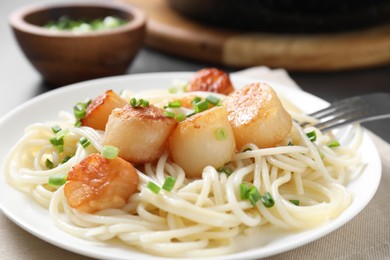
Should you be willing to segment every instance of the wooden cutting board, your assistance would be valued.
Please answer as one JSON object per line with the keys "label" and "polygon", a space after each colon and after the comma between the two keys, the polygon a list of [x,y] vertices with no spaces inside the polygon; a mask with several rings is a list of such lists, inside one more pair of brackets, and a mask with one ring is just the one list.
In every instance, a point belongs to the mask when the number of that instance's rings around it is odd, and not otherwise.
{"label": "wooden cutting board", "polygon": [[327,34],[283,34],[261,33],[244,33],[239,31],[225,30],[206,26],[188,19],[172,10],[164,0],[119,0],[138,7],[144,10],[148,16],[146,41],[146,45],[162,51],[168,53],[191,59],[209,63],[237,68],[241,68],[259,65],[265,65],[273,68],[280,67],[293,71],[330,71],[363,68],[390,64],[390,24],[352,32]]}

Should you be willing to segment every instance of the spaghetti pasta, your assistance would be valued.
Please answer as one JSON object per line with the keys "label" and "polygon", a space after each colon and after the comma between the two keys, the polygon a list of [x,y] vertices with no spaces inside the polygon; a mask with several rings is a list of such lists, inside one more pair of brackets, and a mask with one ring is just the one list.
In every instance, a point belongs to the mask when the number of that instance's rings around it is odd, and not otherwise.
{"label": "spaghetti pasta", "polygon": [[[41,205],[49,209],[50,215],[56,225],[66,232],[84,239],[104,241],[116,238],[128,245],[150,253],[171,257],[206,256],[226,254],[235,250],[235,239],[239,234],[243,235],[261,231],[264,226],[272,225],[289,230],[303,230],[317,226],[341,214],[351,202],[352,196],[345,187],[351,179],[351,172],[362,166],[356,148],[361,137],[360,129],[357,125],[355,139],[351,140],[353,148],[345,147],[330,148],[326,145],[335,137],[311,127],[302,129],[298,123],[293,123],[291,138],[294,144],[269,148],[260,148],[253,144],[247,144],[234,154],[229,166],[233,170],[230,174],[222,172],[210,166],[204,167],[201,179],[189,179],[181,167],[170,160],[166,151],[156,163],[147,163],[136,170],[140,180],[138,190],[122,209],[106,209],[92,214],[80,212],[70,207],[65,198],[63,186],[55,187],[47,184],[51,175],[66,175],[69,170],[87,156],[102,151],[102,132],[88,127],[74,127],[75,117],[61,111],[58,122],[39,123],[27,127],[24,135],[9,153],[5,161],[5,171],[9,182],[32,197]],[[63,153],[48,141],[54,136],[51,127],[56,124],[69,132],[64,136]],[[256,188],[262,198],[253,205],[250,200],[243,198],[241,191],[242,184]],[[171,191],[161,189],[157,195],[146,187],[151,180],[161,188],[168,176],[174,177],[176,181]],[[156,93],[137,94],[155,103],[183,94]],[[273,206],[269,207],[260,200],[268,193],[273,201]],[[315,131],[318,139],[313,143],[305,134],[310,131]],[[85,137],[91,142],[86,149],[79,143],[80,137]],[[55,166],[50,169],[44,164],[48,160]],[[64,161],[64,154],[72,155],[70,159]],[[123,96],[130,97],[129,92],[123,92]],[[206,96],[207,92],[196,95]],[[308,117],[301,114],[300,118]]]}

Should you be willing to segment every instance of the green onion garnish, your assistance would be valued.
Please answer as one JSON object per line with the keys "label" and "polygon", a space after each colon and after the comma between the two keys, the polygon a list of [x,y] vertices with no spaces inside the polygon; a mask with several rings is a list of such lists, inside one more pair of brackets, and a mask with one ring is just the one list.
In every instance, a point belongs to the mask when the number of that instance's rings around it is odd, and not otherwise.
{"label": "green onion garnish", "polygon": [[190,117],[196,114],[197,113],[193,110],[194,111],[191,111],[187,113],[186,112],[186,117]]}
{"label": "green onion garnish", "polygon": [[329,149],[330,148],[339,147],[340,145],[340,143],[336,140],[332,141],[328,144]]}
{"label": "green onion garnish", "polygon": [[187,116],[181,113],[180,113],[176,115],[175,118],[177,120],[180,122],[184,121],[187,117],[185,117]]}
{"label": "green onion garnish", "polygon": [[80,128],[81,124],[80,120],[84,118],[86,115],[86,110],[88,106],[92,101],[93,100],[89,99],[84,102],[78,102],[73,108],[73,112],[76,119],[75,126]]}
{"label": "green onion garnish", "polygon": [[195,104],[195,112],[198,113],[202,112],[208,109],[208,102],[205,100],[198,102]]}
{"label": "green onion garnish", "polygon": [[66,175],[64,176],[51,175],[50,177],[49,175],[48,184],[56,187],[57,187],[61,186],[66,183],[67,177]]}
{"label": "green onion garnish", "polygon": [[324,153],[320,152],[319,153],[319,154],[322,160],[325,156]]}
{"label": "green onion garnish", "polygon": [[240,196],[241,200],[245,200],[249,198],[248,195],[248,184],[246,183],[241,183],[240,186]]}
{"label": "green onion garnish", "polygon": [[218,172],[228,174],[226,175],[231,175],[233,173],[233,169],[229,167],[225,164],[225,165],[217,169]]}
{"label": "green onion garnish", "polygon": [[210,95],[207,97],[206,96],[206,101],[207,101],[211,104],[215,106],[218,105],[219,101],[220,103],[220,99],[214,96]]}
{"label": "green onion garnish", "polygon": [[217,140],[222,141],[227,139],[228,135],[227,130],[224,128],[220,127],[215,130],[214,134]]}
{"label": "green onion garnish", "polygon": [[90,141],[85,137],[83,137],[85,136],[81,137],[79,143],[80,141],[80,143],[84,149],[86,148],[90,145]]}
{"label": "green onion garnish", "polygon": [[52,169],[54,166],[53,162],[51,160],[47,159],[46,158],[45,164],[48,169]]}
{"label": "green onion garnish", "polygon": [[58,152],[61,153],[64,151],[64,145],[60,145],[56,146]]}
{"label": "green onion garnish", "polygon": [[202,99],[199,97],[195,97],[191,102],[192,106],[195,107],[196,103],[200,102]]}
{"label": "green onion garnish", "polygon": [[317,141],[316,140],[317,138],[316,133],[313,129],[313,131],[306,133],[307,136],[311,142]]}
{"label": "green onion garnish", "polygon": [[55,137],[51,138],[50,139],[50,143],[54,146],[59,146],[64,145],[64,138],[60,138]]}
{"label": "green onion garnish", "polygon": [[162,189],[169,191],[171,191],[173,188],[176,182],[176,179],[170,176],[166,178],[164,183],[162,187]]}
{"label": "green onion garnish", "polygon": [[70,155],[66,155],[68,156],[65,156],[61,162],[61,164],[63,164],[67,162],[67,160],[68,162],[70,158],[71,160],[72,156]]}
{"label": "green onion garnish", "polygon": [[104,145],[101,153],[104,158],[109,159],[114,159],[118,156],[119,152],[119,149],[117,147],[109,145]]}
{"label": "green onion garnish", "polygon": [[297,206],[299,206],[300,202],[299,200],[290,200],[291,203]]}
{"label": "green onion garnish", "polygon": [[52,130],[54,134],[55,134],[62,130],[60,126],[56,125],[55,125],[51,127]]}
{"label": "green onion garnish", "polygon": [[253,186],[249,188],[248,193],[248,198],[251,203],[252,206],[255,206],[256,204],[262,197],[259,192],[255,186]]}
{"label": "green onion garnish", "polygon": [[174,108],[179,108],[181,107],[181,103],[180,100],[174,100],[176,101],[169,102],[167,106],[165,107]]}
{"label": "green onion garnish", "polygon": [[73,107],[73,110],[75,118],[79,120],[84,118],[86,115],[86,109],[87,105],[84,103],[80,103],[82,102],[78,103]]}
{"label": "green onion garnish", "polygon": [[292,141],[288,141],[290,142],[286,145],[289,146],[294,146],[293,142]]}
{"label": "green onion garnish", "polygon": [[67,135],[70,133],[69,129],[63,129],[65,130],[61,130],[56,133],[55,136],[57,139],[62,139]]}
{"label": "green onion garnish", "polygon": [[154,183],[150,181],[147,183],[147,188],[153,192],[153,193],[158,194],[160,190],[160,187]]}
{"label": "green onion garnish", "polygon": [[265,195],[261,197],[262,203],[263,203],[265,207],[269,208],[273,206],[274,206],[274,201],[271,194],[269,192],[265,192]]}
{"label": "green onion garnish", "polygon": [[166,117],[175,118],[175,113],[170,111],[164,111],[164,113],[163,113]]}
{"label": "green onion garnish", "polygon": [[56,133],[54,137],[50,139],[50,143],[57,148],[58,152],[61,153],[63,152],[64,148],[64,137],[69,133],[69,129],[64,129],[66,130],[61,130]]}
{"label": "green onion garnish", "polygon": [[148,107],[149,105],[149,101],[147,100],[141,99],[137,100],[137,99],[133,97],[134,98],[130,99],[130,102],[129,102],[131,106],[135,108],[144,107]]}

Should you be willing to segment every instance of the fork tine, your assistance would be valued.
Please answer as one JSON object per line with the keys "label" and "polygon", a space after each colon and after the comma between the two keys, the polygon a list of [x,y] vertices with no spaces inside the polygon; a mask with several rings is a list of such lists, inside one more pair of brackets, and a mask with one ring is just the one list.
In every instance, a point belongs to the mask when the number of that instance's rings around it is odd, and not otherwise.
{"label": "fork tine", "polygon": [[330,130],[328,129],[333,128],[347,124],[357,121],[360,121],[368,117],[371,113],[371,111],[367,110],[367,111],[359,109],[354,110],[356,111],[352,111],[345,113],[343,113],[328,120],[326,120],[322,122],[321,121],[313,126],[323,131]]}
{"label": "fork tine", "polygon": [[348,108],[354,108],[355,106],[359,106],[364,104],[363,100],[359,97],[351,97],[353,98],[348,98],[343,100],[337,101],[333,103],[329,106],[323,109],[322,109],[310,114],[309,115],[319,119],[326,117],[333,114],[336,111]]}
{"label": "fork tine", "polygon": [[[381,93],[374,93],[361,96],[357,96],[338,101],[323,109],[308,115],[317,119],[318,123],[313,125],[323,131],[326,131],[340,126],[357,122],[363,122],[386,118],[390,118],[390,93],[383,92]],[[301,126],[305,126],[310,123],[301,122]]]}

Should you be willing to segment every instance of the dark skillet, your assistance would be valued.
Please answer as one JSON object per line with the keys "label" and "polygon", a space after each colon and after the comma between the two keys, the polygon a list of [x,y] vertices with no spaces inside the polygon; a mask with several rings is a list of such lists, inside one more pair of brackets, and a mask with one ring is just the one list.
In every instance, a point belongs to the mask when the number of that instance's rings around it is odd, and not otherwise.
{"label": "dark skillet", "polygon": [[219,27],[253,31],[288,32],[327,32],[351,30],[390,22],[390,0],[326,0],[322,1],[316,0],[167,0],[171,7],[183,15],[202,23]]}

